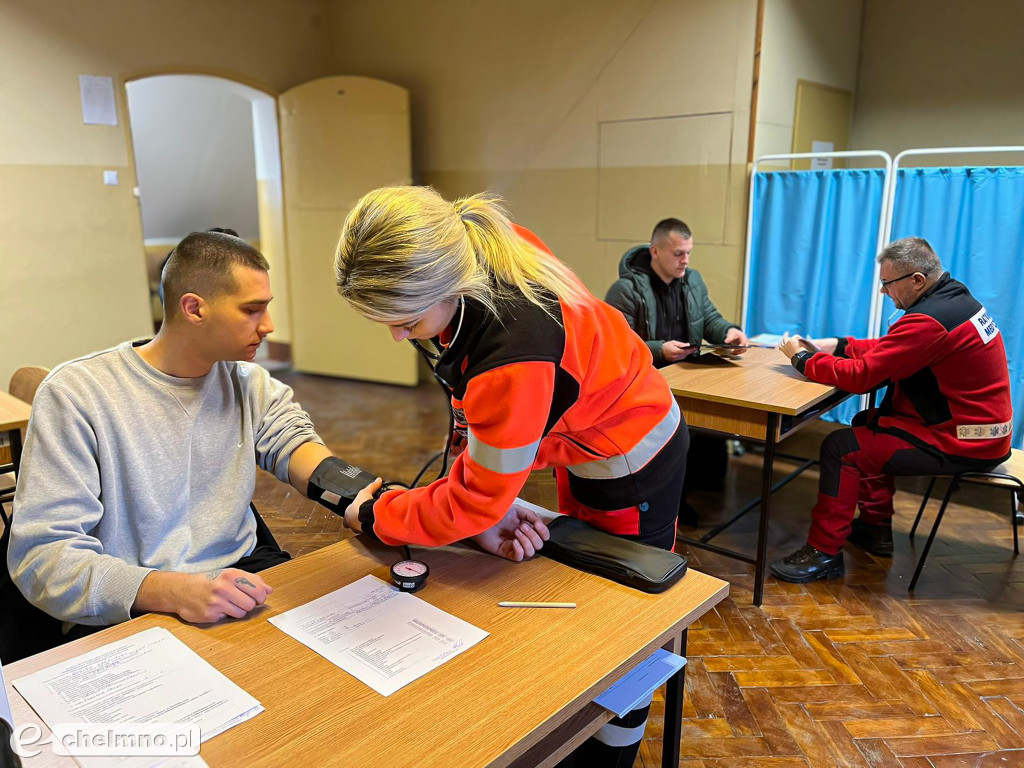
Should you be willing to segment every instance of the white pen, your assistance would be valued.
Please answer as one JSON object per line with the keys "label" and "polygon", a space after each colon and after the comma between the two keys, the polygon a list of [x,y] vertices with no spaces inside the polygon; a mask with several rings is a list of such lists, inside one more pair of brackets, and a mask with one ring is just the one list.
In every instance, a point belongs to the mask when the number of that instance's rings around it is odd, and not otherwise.
{"label": "white pen", "polygon": [[498,607],[523,608],[576,608],[576,603],[544,602],[522,602],[504,601],[498,603]]}

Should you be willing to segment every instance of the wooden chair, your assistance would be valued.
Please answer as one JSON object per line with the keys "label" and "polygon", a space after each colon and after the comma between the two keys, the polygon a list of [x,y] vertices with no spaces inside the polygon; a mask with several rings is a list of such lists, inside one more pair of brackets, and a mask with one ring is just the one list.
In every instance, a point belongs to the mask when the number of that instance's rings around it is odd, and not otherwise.
{"label": "wooden chair", "polygon": [[[13,396],[27,403],[31,404],[42,381],[49,374],[49,369],[37,366],[27,366],[17,369],[11,378],[8,392]],[[4,504],[13,501],[16,482],[13,464],[0,465],[0,517],[6,527],[9,523],[9,519],[4,508]]]}
{"label": "wooden chair", "polygon": [[[923,569],[925,561],[951,498],[963,483],[967,483],[1002,488],[1010,492],[1010,518],[1013,535],[1014,555],[1019,555],[1018,527],[1021,523],[1017,512],[1018,496],[1024,504],[1024,450],[1013,449],[1008,460],[989,472],[964,472],[954,475],[940,505],[939,510],[909,586],[909,591],[913,591]],[[925,508],[929,500],[937,478],[933,477],[929,484],[909,535],[912,540]]]}

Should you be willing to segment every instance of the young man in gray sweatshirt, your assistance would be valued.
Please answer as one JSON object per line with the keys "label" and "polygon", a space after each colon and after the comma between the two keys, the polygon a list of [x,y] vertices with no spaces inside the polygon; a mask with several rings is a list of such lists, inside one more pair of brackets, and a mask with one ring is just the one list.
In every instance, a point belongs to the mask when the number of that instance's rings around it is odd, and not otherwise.
{"label": "young man in gray sweatshirt", "polygon": [[[265,258],[243,240],[226,234],[195,232],[180,243],[162,273],[166,319],[155,339],[138,347],[128,343],[56,367],[37,390],[15,501],[7,560],[12,579],[30,603],[66,624],[110,625],[147,611],[171,612],[192,623],[214,622],[226,616],[241,618],[265,601],[273,590],[261,577],[233,566],[254,553],[258,525],[250,507],[257,464],[304,493],[313,468],[330,455],[306,414],[292,399],[292,391],[251,362],[263,338],[274,330],[268,307],[272,297]],[[265,567],[288,558],[271,556]]]}
{"label": "young man in gray sweatshirt", "polygon": [[[264,528],[271,544],[258,547],[257,522],[250,508],[257,464],[305,494],[313,471],[332,456],[315,431],[309,417],[292,398],[292,390],[251,362],[263,338],[274,330],[268,308],[272,298],[265,258],[243,240],[226,234],[206,232],[189,235],[175,248],[162,273],[165,321],[154,340],[136,347],[129,343],[58,366],[42,383],[35,397],[14,506],[7,563],[13,582],[32,605],[68,625],[105,626],[151,611],[175,614],[188,622],[210,623],[228,616],[240,618],[265,602],[274,589],[254,572],[287,559]],[[524,537],[514,532],[530,522],[512,512],[480,542],[487,550],[504,555],[503,540]],[[541,548],[535,533],[529,539]]]}

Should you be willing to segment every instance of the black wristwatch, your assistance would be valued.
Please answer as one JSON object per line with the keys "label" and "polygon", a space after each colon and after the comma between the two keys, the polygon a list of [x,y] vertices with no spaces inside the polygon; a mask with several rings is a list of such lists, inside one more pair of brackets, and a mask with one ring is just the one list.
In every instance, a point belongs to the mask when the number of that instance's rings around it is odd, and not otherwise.
{"label": "black wristwatch", "polygon": [[791,358],[791,362],[794,368],[795,368],[802,374],[804,374],[804,370],[807,362],[814,354],[806,350],[800,350]]}

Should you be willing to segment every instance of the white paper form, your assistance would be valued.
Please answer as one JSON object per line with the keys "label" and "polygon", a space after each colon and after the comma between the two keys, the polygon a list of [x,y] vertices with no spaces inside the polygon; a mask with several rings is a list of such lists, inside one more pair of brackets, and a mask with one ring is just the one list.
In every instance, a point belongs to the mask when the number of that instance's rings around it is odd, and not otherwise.
{"label": "white paper form", "polygon": [[488,633],[372,576],[366,577],[304,605],[269,619],[272,624],[383,695],[391,694],[484,639]]}
{"label": "white paper form", "polygon": [[[13,681],[14,686],[51,729],[58,723],[188,723],[198,725],[205,741],[262,712],[264,708],[256,699],[237,686],[166,629],[153,628]],[[116,765],[154,764],[168,760],[151,758],[117,761]],[[96,765],[96,758],[75,757],[81,765]],[[112,764],[111,758],[105,758],[102,764]]]}

